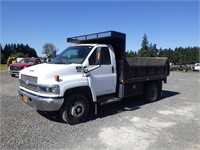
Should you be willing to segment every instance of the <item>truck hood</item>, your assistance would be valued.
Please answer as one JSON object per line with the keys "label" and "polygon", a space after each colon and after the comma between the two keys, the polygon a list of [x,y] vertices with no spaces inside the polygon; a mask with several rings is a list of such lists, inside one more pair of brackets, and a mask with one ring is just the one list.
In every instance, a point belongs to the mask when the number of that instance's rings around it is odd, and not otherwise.
{"label": "truck hood", "polygon": [[16,63],[14,64],[10,64],[10,66],[14,66],[21,67],[21,66],[25,67],[32,66],[34,64],[26,63]]}
{"label": "truck hood", "polygon": [[33,76],[38,78],[38,83],[40,83],[46,80],[54,78],[55,75],[59,75],[61,79],[63,75],[64,76],[68,76],[73,75],[82,74],[82,65],[78,64],[45,64],[41,64],[33,66],[24,69],[20,71],[20,77],[21,79],[21,74],[27,75],[29,76]]}

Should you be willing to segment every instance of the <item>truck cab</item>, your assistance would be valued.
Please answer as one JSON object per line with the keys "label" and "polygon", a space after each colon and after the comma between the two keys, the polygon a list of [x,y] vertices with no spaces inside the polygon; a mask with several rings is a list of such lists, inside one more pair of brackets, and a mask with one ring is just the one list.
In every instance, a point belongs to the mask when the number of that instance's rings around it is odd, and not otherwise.
{"label": "truck cab", "polygon": [[[21,69],[19,77],[20,85],[18,91],[20,98],[27,104],[37,110],[48,111],[59,111],[64,121],[70,124],[76,124],[84,121],[93,105],[94,103],[95,113],[97,113],[97,105],[100,105],[109,102],[121,100],[124,98],[145,93],[148,100],[155,101],[161,93],[162,85],[162,81],[166,82],[166,79],[169,74],[169,65],[165,59],[159,59],[153,60],[149,59],[141,60],[141,58],[137,60],[124,57],[125,47],[125,35],[126,34],[114,31],[109,31],[92,34],[68,38],[67,41],[76,44],[67,48],[59,55],[49,63],[29,67],[22,70]],[[143,67],[134,66],[131,69],[131,63],[138,64],[133,61],[143,63]],[[148,92],[145,88],[149,88]]]}

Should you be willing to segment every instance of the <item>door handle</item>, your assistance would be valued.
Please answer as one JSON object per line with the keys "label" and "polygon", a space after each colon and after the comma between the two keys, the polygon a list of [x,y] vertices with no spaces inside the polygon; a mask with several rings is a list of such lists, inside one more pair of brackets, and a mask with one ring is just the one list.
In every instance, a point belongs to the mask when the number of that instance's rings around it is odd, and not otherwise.
{"label": "door handle", "polygon": [[112,66],[112,73],[114,73],[114,66]]}

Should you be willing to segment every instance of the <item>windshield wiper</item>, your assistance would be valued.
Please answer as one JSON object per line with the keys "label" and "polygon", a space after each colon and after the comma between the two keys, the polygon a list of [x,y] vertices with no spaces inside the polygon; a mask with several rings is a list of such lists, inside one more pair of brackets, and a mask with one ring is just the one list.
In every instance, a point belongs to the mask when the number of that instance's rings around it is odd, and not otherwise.
{"label": "windshield wiper", "polygon": [[70,64],[66,61],[61,60],[59,61],[52,61],[56,64]]}

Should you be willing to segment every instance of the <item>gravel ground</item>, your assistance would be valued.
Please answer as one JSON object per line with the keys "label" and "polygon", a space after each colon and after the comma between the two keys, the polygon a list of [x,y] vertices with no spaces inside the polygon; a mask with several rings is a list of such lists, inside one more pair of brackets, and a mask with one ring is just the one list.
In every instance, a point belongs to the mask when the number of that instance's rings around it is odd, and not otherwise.
{"label": "gravel ground", "polygon": [[168,83],[163,85],[163,95],[162,99],[153,103],[147,103],[136,97],[112,104],[105,105],[99,108],[99,113],[97,116],[91,115],[87,122],[72,126],[63,123],[57,112],[45,113],[47,112],[39,112],[29,107],[20,100],[17,93],[18,83],[19,85],[18,78],[13,78],[4,73],[0,74],[1,80],[0,99],[1,103],[0,127],[1,131],[0,146],[1,150],[8,149],[40,149],[93,150],[119,150],[123,149],[130,150],[171,150],[195,150],[200,149],[200,85],[200,73],[196,72],[171,72],[171,73],[168,79]]}

